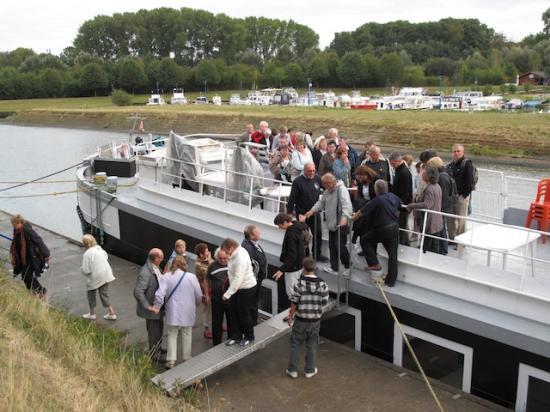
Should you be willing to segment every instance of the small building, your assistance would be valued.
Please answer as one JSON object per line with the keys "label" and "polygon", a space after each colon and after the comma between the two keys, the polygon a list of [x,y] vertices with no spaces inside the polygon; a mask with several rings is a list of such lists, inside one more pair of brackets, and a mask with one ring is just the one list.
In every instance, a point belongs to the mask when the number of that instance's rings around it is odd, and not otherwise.
{"label": "small building", "polygon": [[518,83],[520,86],[526,84],[537,85],[541,86],[549,83],[550,79],[550,76],[545,75],[545,73],[541,71],[532,71],[519,75],[519,79]]}

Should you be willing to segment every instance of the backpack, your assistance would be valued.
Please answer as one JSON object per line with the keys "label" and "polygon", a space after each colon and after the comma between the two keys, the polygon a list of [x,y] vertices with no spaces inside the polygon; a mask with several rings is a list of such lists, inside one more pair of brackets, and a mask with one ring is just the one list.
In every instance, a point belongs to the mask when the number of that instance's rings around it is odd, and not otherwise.
{"label": "backpack", "polygon": [[307,225],[303,225],[305,226],[302,231],[302,238],[304,245],[305,248],[308,248],[313,239],[313,237],[312,233],[310,229]]}
{"label": "backpack", "polygon": [[466,163],[466,162],[470,162],[472,169],[472,190],[476,190],[476,186],[479,180],[478,171],[476,167],[470,159],[463,158],[461,165],[462,169],[465,169]]}
{"label": "backpack", "polygon": [[[448,174],[449,177],[451,182],[451,191],[449,195],[449,201],[450,213],[455,214],[457,209],[459,195],[457,189],[456,182],[454,178]],[[476,175],[477,177],[477,172]]]}
{"label": "backpack", "polygon": [[313,239],[313,235],[308,225],[300,222],[301,226],[301,239],[303,243],[304,247],[304,249],[308,249],[310,244],[311,243]]}

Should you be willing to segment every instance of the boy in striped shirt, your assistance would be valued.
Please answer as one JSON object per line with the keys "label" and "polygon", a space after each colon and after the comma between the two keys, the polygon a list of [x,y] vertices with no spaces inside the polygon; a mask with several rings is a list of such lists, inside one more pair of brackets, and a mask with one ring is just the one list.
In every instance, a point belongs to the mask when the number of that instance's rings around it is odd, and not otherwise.
{"label": "boy in striped shirt", "polygon": [[329,290],[327,284],[315,274],[315,262],[312,258],[306,257],[303,261],[303,273],[294,287],[291,297],[291,305],[288,318],[288,322],[292,329],[290,340],[290,354],[289,365],[285,373],[292,378],[298,378],[298,364],[301,347],[305,341],[306,347],[305,367],[304,370],[306,379],[314,376],[318,371],[316,367],[316,354],[320,328],[320,321],[323,311],[323,307],[327,305],[329,296]]}

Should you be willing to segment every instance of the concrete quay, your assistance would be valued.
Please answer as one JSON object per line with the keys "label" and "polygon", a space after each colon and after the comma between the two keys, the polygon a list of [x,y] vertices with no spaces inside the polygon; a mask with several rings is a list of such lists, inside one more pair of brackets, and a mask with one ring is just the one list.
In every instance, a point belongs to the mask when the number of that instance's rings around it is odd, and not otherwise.
{"label": "concrete quay", "polygon": [[[319,374],[308,380],[301,374],[298,379],[291,379],[284,373],[288,360],[288,335],[265,348],[247,357],[207,378],[204,386],[198,394],[205,410],[222,411],[240,410],[259,411],[335,411],[344,409],[350,411],[437,411],[436,406],[425,384],[418,374],[398,367],[363,353],[357,352],[347,346],[322,338],[317,357]],[[50,302],[66,308],[69,313],[78,316],[88,311],[85,282],[80,270],[83,247],[61,236],[34,225],[50,249],[52,256],[50,269],[40,280],[48,290]],[[99,300],[97,309],[98,323],[124,332],[128,343],[144,343],[146,339],[145,322],[136,316],[133,290],[139,266],[111,255],[109,259],[116,278],[110,287],[111,301],[119,318],[115,322],[102,319],[103,312]],[[434,388],[446,411],[462,411],[475,412],[508,410],[435,381]],[[194,328],[193,339],[193,356],[211,347],[211,341],[202,337],[202,326]],[[12,231],[9,214],[0,212],[0,234],[11,237]],[[10,242],[0,237],[0,259],[7,260]]]}

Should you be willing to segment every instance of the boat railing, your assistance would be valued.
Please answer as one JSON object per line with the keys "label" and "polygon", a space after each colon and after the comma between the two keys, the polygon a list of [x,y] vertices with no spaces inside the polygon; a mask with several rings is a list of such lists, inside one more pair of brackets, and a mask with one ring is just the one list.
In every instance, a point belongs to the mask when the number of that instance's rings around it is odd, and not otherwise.
{"label": "boat railing", "polygon": [[537,179],[506,175],[504,172],[487,169],[478,168],[479,176],[478,188],[472,192],[472,215],[480,218],[498,221],[502,221],[504,215],[504,211],[509,208],[527,209],[530,202],[535,199],[538,183]]}
{"label": "boat railing", "polygon": [[270,150],[267,144],[263,144],[251,142],[240,142],[239,146],[246,148],[249,152],[253,154],[259,162],[269,164]]}
{"label": "boat railing", "polygon": [[[165,157],[166,161],[161,164],[160,171],[156,176],[156,184],[171,182],[172,186],[184,189],[189,189],[189,183],[193,183],[197,188],[197,192],[204,196],[213,196],[221,198],[226,202],[234,202],[248,205],[249,209],[257,207],[266,208],[276,212],[286,210],[286,204],[288,196],[285,191],[289,192],[291,183],[263,176],[229,170],[222,165],[200,164],[196,162],[187,161]],[[185,165],[193,167],[197,173],[193,176],[187,176],[170,173],[167,169],[170,162],[181,165],[178,169],[182,170],[181,166]],[[230,187],[229,182],[233,179],[240,179],[242,184],[240,188]],[[261,189],[266,190],[263,195]],[[267,205],[263,202],[272,202]],[[209,181],[209,177],[214,178]]]}
{"label": "boat railing", "polygon": [[[550,236],[549,232],[495,222],[490,220],[467,216],[460,216],[447,213],[424,209],[419,209],[415,211],[423,215],[423,225],[418,230],[402,229],[399,231],[417,235],[419,239],[419,246],[416,258],[416,264],[423,264],[425,253],[423,251],[424,243],[427,238],[435,239],[452,243],[451,239],[426,232],[427,218],[429,214],[439,215],[447,219],[460,219],[465,221],[469,235],[469,242],[461,242],[456,244],[460,259],[465,248],[472,250],[476,249],[487,253],[487,266],[491,268],[490,261],[492,255],[502,255],[503,270],[522,277],[516,291],[523,292],[527,277],[535,277],[541,275],[545,277],[550,273],[550,260],[536,256],[535,251],[539,237]],[[505,250],[487,245],[473,244],[475,231],[487,225],[491,225],[503,228],[514,229],[518,240],[525,236],[525,243],[515,250]],[[478,265],[479,260],[472,259],[468,256],[464,259],[466,263],[465,274],[466,279],[472,272],[473,266]],[[504,268],[508,257],[516,259],[514,268]],[[500,286],[499,284],[488,281],[484,283]],[[521,253],[516,252],[519,248],[523,249]],[[522,267],[518,272],[517,267]]]}

